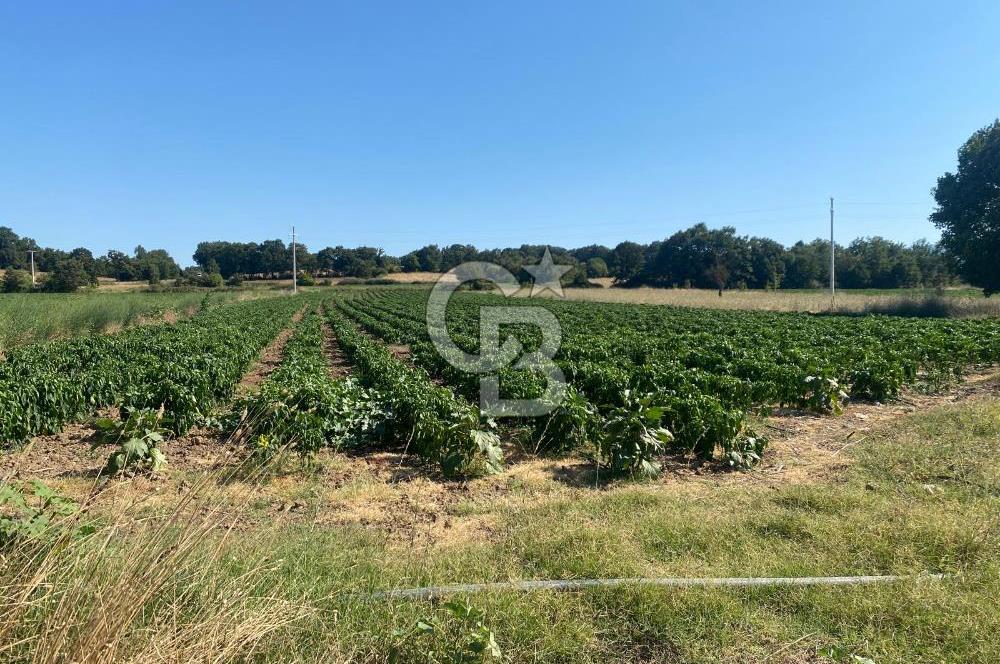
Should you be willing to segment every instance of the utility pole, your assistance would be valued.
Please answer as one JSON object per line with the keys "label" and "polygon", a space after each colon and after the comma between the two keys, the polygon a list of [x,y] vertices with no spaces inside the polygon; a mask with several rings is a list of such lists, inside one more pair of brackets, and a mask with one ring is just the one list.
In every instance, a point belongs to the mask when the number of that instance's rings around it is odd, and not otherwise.
{"label": "utility pole", "polygon": [[28,250],[30,257],[31,272],[32,286],[36,285],[35,269],[35,265],[34,258],[35,250]]}
{"label": "utility pole", "polygon": [[292,268],[293,290],[293,294],[297,292],[297,269],[296,246],[296,241],[295,228],[293,225],[292,230]]}
{"label": "utility pole", "polygon": [[835,254],[834,231],[834,198],[830,196],[830,239],[831,243],[830,254],[830,283],[831,307],[835,307]]}

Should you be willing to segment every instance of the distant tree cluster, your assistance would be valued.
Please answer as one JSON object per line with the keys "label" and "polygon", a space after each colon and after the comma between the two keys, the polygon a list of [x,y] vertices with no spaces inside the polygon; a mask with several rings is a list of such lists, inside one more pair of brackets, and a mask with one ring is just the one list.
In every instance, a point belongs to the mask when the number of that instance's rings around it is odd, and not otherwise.
{"label": "distant tree cluster", "polygon": [[[715,288],[812,288],[824,286],[829,280],[829,241],[817,240],[808,243],[800,242],[788,248],[771,239],[738,236],[733,228],[710,229],[703,224],[697,224],[662,241],[645,244],[625,241],[613,248],[595,245],[569,250],[552,246],[553,259],[558,263],[575,265],[564,278],[564,283],[582,285],[589,278],[612,277],[619,285],[636,286]],[[837,245],[837,282],[844,288],[890,288],[945,285],[954,281],[946,256],[940,248],[923,241],[909,246],[876,237],[856,240],[846,247]],[[480,251],[468,244],[442,248],[430,245],[400,258],[403,271],[446,271],[465,261],[474,260],[496,262],[526,279],[522,266],[537,263],[545,247],[540,245],[523,245],[518,248]]]}
{"label": "distant tree cluster", "polygon": [[7,271],[3,284],[5,292],[23,292],[33,289],[30,278],[30,260],[29,251],[35,251],[35,272],[46,273],[46,278],[36,287],[53,292],[72,292],[81,287],[96,284],[99,277],[108,277],[123,281],[143,280],[154,283],[179,276],[181,271],[176,262],[162,249],[147,250],[138,245],[131,256],[116,250],[108,251],[106,255],[95,258],[92,252],[85,248],[76,248],[69,252],[40,246],[32,238],[20,237],[9,227],[0,227],[0,268]]}
{"label": "distant tree cluster", "polygon": [[[771,239],[738,236],[733,228],[711,229],[700,223],[663,240],[647,244],[623,242],[613,248],[595,245],[574,249],[550,247],[554,262],[574,266],[563,278],[564,285],[588,286],[591,278],[611,277],[622,286],[640,286],[713,288],[812,288],[824,286],[829,280],[829,241],[800,242],[788,248]],[[484,261],[502,265],[526,283],[531,278],[522,266],[537,264],[547,245],[524,245],[514,248],[481,250],[471,245],[456,244],[443,247],[432,244],[396,258],[375,247],[327,247],[313,254],[303,245],[296,245],[299,270],[320,276],[369,278],[395,272],[445,272],[467,261]],[[837,245],[837,283],[844,288],[890,288],[946,285],[956,280],[942,249],[923,241],[908,246],[876,237],[859,239],[845,247]],[[274,278],[290,276],[291,250],[281,239],[261,243],[201,242],[193,257],[203,272],[220,274],[226,280],[236,277]]]}
{"label": "distant tree cluster", "polygon": [[[625,241],[613,249],[590,247],[573,251],[576,256],[590,261],[594,257],[602,259],[617,282],[627,286],[778,289],[822,287],[829,282],[829,241],[799,242],[788,248],[772,239],[738,236],[733,228],[710,229],[703,224],[697,224],[664,240],[644,245]],[[946,285],[955,281],[943,249],[923,241],[908,245],[874,237],[857,239],[847,246],[836,246],[836,282],[843,288],[893,288]]]}
{"label": "distant tree cluster", "polygon": [[119,281],[136,281],[141,280],[154,284],[163,279],[176,279],[181,273],[181,269],[170,255],[163,249],[147,250],[140,245],[135,248],[132,256],[116,250],[109,251],[106,255],[96,259],[98,276],[114,278]]}
{"label": "distant tree cluster", "polygon": [[[701,223],[648,245],[625,241],[611,249],[597,244],[575,249],[549,247],[555,262],[574,266],[562,278],[566,286],[590,286],[589,278],[611,277],[622,286],[721,288],[812,288],[824,286],[829,280],[829,241],[817,240],[786,247],[771,239],[739,236],[731,226],[713,230]],[[164,249],[148,250],[138,245],[131,256],[114,249],[97,258],[88,250],[80,247],[69,252],[40,247],[31,238],[21,238],[9,228],[0,227],[0,267],[8,271],[2,286],[8,292],[31,290],[30,277],[25,277],[28,266],[28,250],[36,250],[36,270],[48,273],[42,289],[67,292],[96,283],[98,276],[125,281],[143,280],[153,284],[173,278],[186,285],[209,286],[238,283],[244,278],[266,279],[291,276],[291,246],[279,239],[246,243],[219,241],[199,243],[193,257],[198,267],[183,271]],[[531,277],[522,267],[539,263],[546,245],[524,245],[514,248],[480,250],[471,245],[428,245],[396,259],[377,247],[326,247],[313,254],[305,245],[296,244],[296,257],[301,280],[316,276],[372,278],[395,272],[444,272],[468,261],[485,261],[502,265],[526,283]],[[837,284],[845,288],[889,288],[947,285],[957,280],[942,247],[922,241],[910,246],[875,237],[858,239],[847,246],[837,246]]]}
{"label": "distant tree cluster", "polygon": [[[280,239],[259,242],[242,243],[222,241],[202,242],[198,244],[193,257],[198,266],[207,273],[218,273],[225,279],[249,277],[264,279],[283,277],[290,277],[292,263],[291,246]],[[315,253],[310,252],[306,245],[297,243],[295,252],[297,267],[301,274],[317,273],[328,276],[376,277],[392,272],[400,272],[399,260],[388,255],[380,248],[362,247],[351,249],[340,246],[324,248]]]}

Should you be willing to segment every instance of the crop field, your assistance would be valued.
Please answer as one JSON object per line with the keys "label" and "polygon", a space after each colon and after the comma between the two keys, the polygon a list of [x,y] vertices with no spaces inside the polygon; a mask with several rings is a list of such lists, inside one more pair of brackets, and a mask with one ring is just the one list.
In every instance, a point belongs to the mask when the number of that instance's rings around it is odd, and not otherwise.
{"label": "crop field", "polygon": [[[559,320],[563,341],[555,359],[569,382],[568,398],[547,417],[528,418],[496,431],[486,426],[478,411],[479,376],[453,368],[430,344],[424,310],[426,290],[363,289],[332,297],[317,292],[297,301],[283,298],[218,307],[179,325],[136,328],[123,333],[29,346],[11,352],[0,368],[0,390],[6,405],[0,424],[0,439],[9,443],[59,431],[63,425],[110,406],[127,412],[160,408],[170,431],[182,435],[231,393],[260,350],[284,328],[297,308],[309,311],[296,327],[280,369],[244,407],[268,426],[259,436],[266,444],[311,455],[323,447],[381,440],[410,442],[412,451],[436,463],[451,477],[497,471],[502,467],[501,433],[538,452],[591,452],[612,471],[629,474],[658,472],[658,458],[670,450],[743,468],[758,459],[767,440],[753,418],[779,406],[836,415],[848,399],[879,402],[895,398],[903,387],[939,390],[973,367],[990,365],[1000,359],[1000,331],[994,320],[935,320],[755,313],[543,301]],[[448,315],[453,336],[466,352],[477,352],[479,306],[507,304],[500,296],[464,292],[451,301]],[[500,383],[503,396],[529,398],[540,395],[542,382],[530,372],[501,370]],[[353,369],[351,377],[334,379],[325,372],[322,325],[328,326]],[[505,333],[518,336],[527,348],[537,344],[537,331],[510,326]],[[275,409],[274,404],[302,404],[297,412]]]}
{"label": "crop field", "polygon": [[[596,442],[599,448],[608,417],[637,416],[641,410],[636,395],[649,396],[657,409],[657,422],[671,431],[674,446],[709,460],[719,454],[736,466],[760,452],[761,437],[748,427],[749,416],[770,406],[786,406],[821,413],[837,413],[847,398],[879,402],[895,397],[907,384],[933,390],[959,377],[967,368],[995,363],[1000,357],[1000,338],[995,320],[944,321],[875,317],[862,318],[738,312],[612,304],[581,304],[546,300],[541,303],[558,317],[562,331],[562,344],[556,359],[571,385],[571,398],[548,419],[537,422],[538,446],[564,451]],[[424,312],[425,293],[387,290],[363,292],[357,297],[339,299],[336,308],[368,332],[390,343],[408,345],[414,362],[432,374],[443,378],[459,395],[475,400],[479,387],[478,377],[455,370],[430,344]],[[453,335],[466,352],[478,351],[479,306],[518,304],[498,296],[469,293],[454,297],[449,312]],[[663,449],[637,440],[631,453],[616,449],[612,440],[602,450],[614,466],[626,456],[631,471]],[[500,378],[513,397],[537,396],[540,385],[529,375],[508,372]],[[520,338],[530,349],[533,333],[523,330]]]}
{"label": "crop field", "polygon": [[[446,310],[450,336],[465,353],[478,353],[481,306],[542,306],[556,317],[562,338],[554,359],[569,385],[566,398],[544,417],[486,417],[480,410],[480,377],[455,368],[432,345],[426,318],[426,287],[326,287],[293,296],[214,302],[179,320],[10,347],[0,365],[0,440],[4,444],[1,546],[10,553],[0,560],[0,646],[13,662],[40,656],[32,635],[41,620],[59,642],[94,644],[58,625],[121,625],[105,646],[119,658],[144,661],[170,640],[192,635],[256,661],[461,661],[543,661],[858,661],[989,661],[999,654],[984,635],[1000,626],[991,596],[1000,588],[997,547],[1000,412],[997,405],[1000,323],[995,318],[953,319],[824,315],[516,298],[471,291],[456,292]],[[932,572],[963,575],[949,585],[910,581],[889,589],[669,589],[631,587],[540,595],[508,591],[459,596],[447,605],[373,595],[391,589],[453,583],[663,576],[925,575]],[[545,380],[531,371],[499,370],[502,397],[531,398],[541,394]],[[72,541],[38,536],[62,518],[87,522]],[[532,351],[541,343],[540,330],[518,323],[500,329]],[[126,597],[131,614],[89,599],[95,592]],[[869,624],[871,614],[884,615],[895,627]]]}

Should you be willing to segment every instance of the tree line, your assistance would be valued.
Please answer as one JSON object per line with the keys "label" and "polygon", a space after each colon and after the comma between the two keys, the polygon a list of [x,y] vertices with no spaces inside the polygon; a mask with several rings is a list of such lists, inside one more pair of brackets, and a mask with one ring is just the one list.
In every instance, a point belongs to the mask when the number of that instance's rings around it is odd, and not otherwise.
{"label": "tree line", "polygon": [[[500,264],[527,283],[531,277],[522,267],[537,264],[548,247],[556,263],[573,265],[562,279],[567,286],[590,286],[589,279],[611,277],[620,286],[778,289],[823,287],[829,280],[829,241],[817,240],[788,247],[768,238],[739,236],[733,227],[713,229],[698,223],[661,241],[644,244],[625,241],[612,248],[600,245],[570,249],[540,245],[481,250],[472,245],[428,245],[397,258],[376,247],[327,247],[313,253],[303,244],[295,246],[299,272],[315,276],[373,278],[396,272],[444,272],[470,260]],[[193,257],[197,267],[182,270],[166,250],[136,247],[131,255],[114,249],[96,258],[88,249],[78,248],[68,252],[38,246],[34,239],[19,237],[12,229],[0,226],[0,268],[7,269],[6,291],[30,289],[28,250],[35,250],[36,271],[49,273],[43,285],[47,290],[68,291],[97,282],[98,277],[154,283],[179,277],[201,285],[219,285],[245,278],[271,279],[291,276],[291,246],[279,239],[248,243],[219,241],[199,243]],[[923,241],[908,245],[875,237],[858,239],[846,246],[837,245],[837,284],[844,288],[892,288],[948,285],[958,279],[942,247]]]}
{"label": "tree line", "polygon": [[[836,284],[843,288],[873,288],[938,287],[956,283],[960,277],[972,285],[983,287],[986,295],[1000,290],[1000,160],[1000,120],[974,133],[959,150],[958,171],[941,176],[933,193],[939,206],[930,219],[943,230],[941,244],[921,241],[908,245],[878,237],[857,238],[846,246],[835,245]],[[550,247],[555,262],[574,266],[563,277],[564,285],[589,286],[591,278],[610,277],[620,286],[780,289],[817,288],[830,283],[830,241],[819,239],[787,246],[768,238],[740,236],[732,226],[712,230],[700,222],[661,241],[644,244],[626,241],[612,248],[596,245],[573,249]],[[485,261],[502,265],[525,282],[531,279],[522,266],[538,263],[546,247],[542,245],[524,245],[514,248],[481,250],[471,245],[456,244],[443,247],[431,244],[396,258],[375,247],[327,247],[313,254],[304,246],[297,247],[296,258],[301,269],[321,275],[369,278],[395,272],[444,272],[466,261]],[[280,239],[260,243],[202,242],[193,258],[202,269],[229,279],[241,275],[271,276],[288,274],[292,251]]]}
{"label": "tree line", "polygon": [[[829,241],[817,240],[786,247],[771,239],[739,236],[733,227],[713,229],[698,223],[663,240],[647,244],[623,242],[612,248],[596,245],[573,249],[549,247],[555,262],[574,266],[563,278],[566,285],[587,286],[591,278],[610,277],[621,286],[641,286],[715,288],[814,288],[824,286],[829,280]],[[468,261],[482,261],[500,264],[526,282],[530,277],[522,266],[537,264],[547,247],[543,245],[524,245],[514,248],[479,250],[475,246],[458,244],[443,247],[431,244],[396,258],[375,247],[328,247],[313,253],[304,245],[296,246],[298,268],[318,276],[371,278],[397,272],[444,272]],[[837,282],[844,288],[892,288],[948,285],[957,280],[942,249],[925,241],[907,245],[876,237],[858,239],[846,246],[837,245]],[[225,280],[239,275],[269,278],[290,274],[291,248],[278,239],[260,243],[200,242],[193,258],[206,273],[218,272]]]}
{"label": "tree line", "polygon": [[176,279],[183,273],[175,260],[163,249],[146,250],[142,245],[136,247],[131,255],[115,250],[110,250],[104,255],[97,257],[88,249],[82,247],[66,251],[41,246],[32,238],[19,236],[10,227],[0,227],[0,268],[5,270],[3,289],[6,293],[33,290],[30,273],[31,261],[29,252],[34,251],[35,272],[47,273],[40,288],[54,292],[72,292],[81,287],[96,284],[99,277],[113,278],[122,281],[133,281],[142,280],[154,284],[164,279]]}
{"label": "tree line", "polygon": [[[958,151],[958,170],[940,176],[933,192],[938,206],[930,220],[943,231],[940,244],[921,241],[907,245],[879,237],[859,238],[845,246],[836,245],[836,284],[844,288],[942,287],[960,280],[983,288],[986,295],[1000,291],[1000,148],[1000,123],[1000,119],[974,133]],[[589,286],[592,278],[610,277],[620,286],[781,289],[823,287],[829,282],[829,242],[819,239],[787,246],[768,238],[739,236],[733,227],[711,229],[700,222],[661,241],[644,244],[626,241],[612,248],[597,244],[575,249],[550,247],[555,262],[573,266],[563,277],[564,285]],[[136,247],[131,255],[112,250],[97,258],[87,248],[78,248],[68,252],[39,246],[32,238],[20,237],[9,227],[0,227],[0,269],[5,269],[4,291],[31,290],[29,251],[34,251],[36,270],[48,273],[43,288],[68,291],[96,282],[102,276],[124,281],[145,280],[154,284],[165,278],[209,287],[238,282],[242,277],[273,278],[291,276],[291,248],[280,239],[246,243],[219,241],[199,243],[193,257],[197,266],[182,270],[166,250]],[[547,246],[526,244],[515,248],[481,250],[471,245],[427,245],[397,258],[376,247],[327,247],[314,253],[300,243],[294,252],[301,275],[371,278],[395,272],[444,272],[466,261],[485,261],[502,265],[526,282],[531,279],[522,266],[537,264]]]}

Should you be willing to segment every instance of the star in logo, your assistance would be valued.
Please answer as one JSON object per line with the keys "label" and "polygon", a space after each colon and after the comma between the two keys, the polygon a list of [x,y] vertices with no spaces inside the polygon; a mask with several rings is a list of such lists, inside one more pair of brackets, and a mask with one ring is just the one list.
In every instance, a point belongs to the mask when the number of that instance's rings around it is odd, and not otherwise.
{"label": "star in logo", "polygon": [[534,297],[543,293],[547,290],[551,291],[559,297],[564,297],[560,279],[568,271],[572,269],[572,265],[555,265],[547,246],[542,259],[538,265],[530,266],[524,266],[524,269],[532,275],[534,279],[530,297]]}

